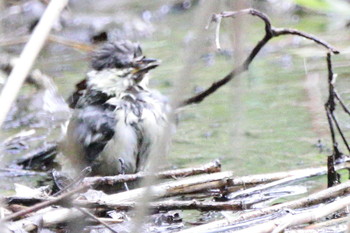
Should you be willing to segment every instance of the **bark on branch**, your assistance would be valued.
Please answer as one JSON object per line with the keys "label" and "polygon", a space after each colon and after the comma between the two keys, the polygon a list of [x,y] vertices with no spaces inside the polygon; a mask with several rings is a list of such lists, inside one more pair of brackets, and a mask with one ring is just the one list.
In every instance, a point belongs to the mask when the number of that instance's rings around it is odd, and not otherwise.
{"label": "bark on branch", "polygon": [[207,232],[211,230],[229,226],[255,218],[269,214],[277,212],[284,209],[295,209],[313,205],[323,202],[331,198],[335,198],[346,193],[349,193],[350,189],[350,181],[346,182],[338,185],[321,191],[310,195],[306,197],[295,200],[272,206],[248,212],[242,213],[238,215],[231,218],[215,221],[210,223],[180,231],[180,233],[205,232]]}
{"label": "bark on branch", "polygon": [[[201,174],[206,173],[215,173],[221,171],[221,164],[219,160],[215,160],[211,162],[198,167],[172,170],[164,171],[153,174],[155,176],[159,179],[175,178],[179,177],[183,177]],[[139,172],[135,174],[129,174],[112,176],[98,177],[88,177],[84,178],[83,183],[91,185],[113,185],[119,183],[133,181],[153,175],[146,172]]]}

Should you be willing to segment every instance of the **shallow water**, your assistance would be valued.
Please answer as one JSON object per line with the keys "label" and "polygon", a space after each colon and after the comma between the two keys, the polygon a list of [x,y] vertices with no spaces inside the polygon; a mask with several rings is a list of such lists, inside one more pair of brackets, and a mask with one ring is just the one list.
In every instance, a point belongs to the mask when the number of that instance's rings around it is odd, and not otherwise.
{"label": "shallow water", "polygon": [[[327,96],[325,52],[322,48],[304,40],[288,36],[271,41],[261,52],[247,72],[199,104],[185,107],[181,112],[178,125],[166,166],[187,167],[198,165],[217,158],[221,160],[224,170],[234,170],[239,175],[288,170],[305,167],[324,165],[330,148],[330,140],[323,105]],[[161,59],[163,64],[152,73],[151,87],[170,95],[178,78],[185,74],[185,86],[189,91],[189,95],[208,86],[229,72],[235,62],[233,58],[229,39],[232,33],[231,19],[223,23],[221,37],[224,52],[218,53],[213,42],[215,28],[211,27],[208,31],[201,30],[208,20],[208,14],[201,20],[204,11],[197,6],[185,11],[176,9],[170,5],[140,3],[136,2],[129,3],[114,1],[102,1],[97,4],[81,4],[87,1],[73,1],[67,14],[75,19],[60,32],[52,32],[70,39],[87,43],[91,34],[86,25],[93,21],[96,29],[107,22],[116,22],[126,33],[117,32],[119,37],[126,37],[140,42],[147,56]],[[89,53],[52,43],[47,45],[36,62],[36,67],[53,77],[60,94],[66,99],[74,89],[74,85],[83,78],[88,69]],[[283,14],[277,10],[270,12],[273,25],[297,28],[314,34],[329,41],[343,51],[348,51],[348,36],[344,27],[333,24],[338,19],[333,16],[297,16],[287,13]],[[241,46],[244,56],[263,34],[263,24],[253,17],[244,17],[245,31],[244,42]],[[337,86],[345,101],[349,100],[347,59],[350,55],[346,52],[334,58],[335,72],[339,74]],[[343,114],[339,114],[340,120],[347,134],[349,134],[349,121]],[[233,9],[222,3],[214,7],[218,8],[209,12]],[[125,19],[141,30],[126,29]],[[50,137],[52,141],[59,133],[60,129],[57,125]],[[10,136],[19,129],[4,132],[2,138]],[[4,154],[4,161],[11,161],[15,155]],[[319,139],[324,147],[323,152],[316,146]],[[18,47],[6,47],[8,51],[19,51]],[[183,71],[183,67],[191,67],[191,72],[187,74]],[[196,46],[201,49],[191,52],[190,46]],[[203,37],[195,41],[196,31]]]}

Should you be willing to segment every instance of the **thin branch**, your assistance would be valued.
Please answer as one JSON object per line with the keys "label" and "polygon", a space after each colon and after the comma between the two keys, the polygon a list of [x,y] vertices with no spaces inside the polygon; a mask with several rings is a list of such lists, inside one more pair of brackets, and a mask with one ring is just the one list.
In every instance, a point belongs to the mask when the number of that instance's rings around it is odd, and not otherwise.
{"label": "thin branch", "polygon": [[334,115],[335,107],[336,106],[335,101],[334,75],[332,67],[331,54],[327,52],[327,56],[326,60],[327,62],[328,76],[328,90],[329,94],[327,102],[325,104],[326,113],[331,135],[332,142],[333,146],[333,150],[332,154],[328,156],[327,161],[327,166],[328,172],[327,176],[328,182],[328,187],[331,187],[335,185],[340,183],[340,176],[335,170],[335,161],[341,158],[342,154],[338,148],[338,144],[336,140],[334,127],[332,123],[335,123],[339,133],[340,133],[344,141],[347,145],[347,143],[344,137],[337,121]]}
{"label": "thin branch", "polygon": [[336,90],[334,90],[334,93],[336,98],[339,102],[344,111],[349,115],[350,115],[350,110],[347,108],[342,99]]}
{"label": "thin branch", "polygon": [[350,181],[348,181],[338,185],[321,191],[299,199],[279,204],[264,208],[259,209],[249,212],[242,213],[223,220],[219,220],[209,223],[187,229],[179,232],[183,233],[204,232],[208,232],[211,230],[232,225],[250,220],[250,219],[259,217],[265,215],[274,213],[279,211],[282,209],[293,209],[300,208],[308,206],[315,205],[331,198],[335,198],[339,196],[349,192],[350,185]]}
{"label": "thin branch", "polygon": [[245,233],[254,232],[258,233],[267,232],[281,232],[289,226],[293,226],[295,225],[308,223],[317,221],[321,218],[331,214],[342,209],[346,208],[350,203],[350,197],[348,196],[343,198],[342,198],[333,202],[319,207],[315,209],[304,211],[297,214],[284,216],[280,218],[275,219],[271,221],[256,225],[242,230],[236,231],[238,233]]}
{"label": "thin branch", "polygon": [[298,180],[321,175],[325,173],[319,171],[319,170],[314,169],[316,170],[309,170],[309,171],[305,173],[301,173],[291,177],[289,177],[275,181],[265,184],[246,189],[229,194],[227,198],[232,199],[240,197],[248,196],[254,193],[260,192],[267,189],[291,182],[295,182]]}
{"label": "thin branch", "polygon": [[320,45],[329,50],[331,50],[329,51],[334,54],[338,54],[341,52],[335,48],[327,42],[311,34],[300,31],[295,29],[290,29],[276,28],[272,31],[274,31],[275,36],[288,35],[295,35],[312,41]]}
{"label": "thin branch", "polygon": [[333,151],[337,145],[335,137],[335,133],[333,124],[332,119],[332,117],[330,111],[329,106],[327,106],[327,103],[325,106],[326,114],[330,130],[332,142],[333,147]]}
{"label": "thin branch", "polygon": [[[198,94],[183,101],[180,105],[180,107],[196,103],[199,103],[231,80],[236,76],[247,70],[249,66],[256,56],[260,51],[272,38],[284,35],[294,35],[302,37],[310,40],[324,47],[331,52],[338,55],[339,51],[338,50],[326,42],[320,39],[313,35],[293,29],[276,28],[272,27],[271,22],[267,15],[261,12],[254,9],[244,9],[244,10],[233,12],[223,12],[219,14],[215,14],[212,16],[212,20],[221,23],[221,18],[234,17],[240,15],[248,14],[256,16],[262,20],[265,24],[265,36],[258,42],[244,62],[233,70],[223,78],[215,82],[209,87],[205,90]],[[219,35],[216,35],[216,39],[218,40]],[[216,43],[220,46],[219,42]]]}
{"label": "thin branch", "polygon": [[215,173],[221,171],[221,164],[219,160],[215,160],[211,162],[198,167],[171,170],[159,172],[155,174],[151,174],[146,172],[139,172],[135,174],[129,174],[112,176],[98,177],[88,177],[84,178],[83,183],[91,185],[112,185],[125,182],[134,181],[151,175],[155,176],[159,179],[165,179],[170,178],[183,177],[195,175],[206,173]]}
{"label": "thin branch", "polygon": [[23,210],[10,215],[5,217],[6,218],[0,219],[3,221],[9,221],[19,217],[36,211],[44,208],[62,201],[67,199],[69,197],[82,191],[87,189],[90,186],[82,185],[68,192],[63,194],[56,198],[53,198],[44,202],[39,203],[33,206]]}
{"label": "thin branch", "polygon": [[332,119],[335,124],[337,128],[338,132],[340,135],[345,145],[348,150],[348,152],[350,152],[350,148],[345,136],[342,131],[339,124],[337,119],[334,113],[335,112],[331,113],[331,115]]}
{"label": "thin branch", "polygon": [[[149,209],[153,211],[159,211],[182,210],[190,210],[211,211],[226,211],[230,210],[232,211],[243,210],[243,205],[242,201],[229,201],[225,202],[207,201],[201,201],[193,199],[194,200],[176,200],[160,201],[150,202],[148,205]],[[124,202],[109,204],[102,204],[104,203],[99,204],[95,202],[83,201],[78,200],[73,202],[75,206],[79,206],[87,208],[105,208],[110,210],[113,209],[120,211],[128,211],[133,209],[137,206],[137,202]]]}

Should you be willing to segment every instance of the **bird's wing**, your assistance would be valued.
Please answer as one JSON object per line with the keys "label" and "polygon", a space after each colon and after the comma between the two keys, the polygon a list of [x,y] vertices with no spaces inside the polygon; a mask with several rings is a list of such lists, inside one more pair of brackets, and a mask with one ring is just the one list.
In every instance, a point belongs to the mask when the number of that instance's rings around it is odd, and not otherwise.
{"label": "bird's wing", "polygon": [[76,84],[76,88],[72,95],[67,99],[67,102],[70,108],[74,109],[79,101],[79,100],[83,95],[87,88],[87,80],[86,78]]}
{"label": "bird's wing", "polygon": [[114,96],[108,96],[104,93],[93,90],[86,90],[83,96],[79,98],[75,105],[75,110],[68,126],[66,136],[61,144],[61,149],[66,157],[68,158],[68,162],[74,164],[81,169],[85,168],[87,166],[94,166],[96,159],[109,141],[113,138],[115,126],[117,121],[114,112],[115,106],[108,104],[107,101]]}
{"label": "bird's wing", "polygon": [[116,122],[115,115],[111,106],[105,105],[92,105],[78,110],[73,117],[69,125],[72,127],[68,127],[68,132],[75,137],[77,141],[82,148],[83,155],[85,160],[88,164],[92,163],[103,149],[109,140],[113,137],[114,133],[114,129]]}

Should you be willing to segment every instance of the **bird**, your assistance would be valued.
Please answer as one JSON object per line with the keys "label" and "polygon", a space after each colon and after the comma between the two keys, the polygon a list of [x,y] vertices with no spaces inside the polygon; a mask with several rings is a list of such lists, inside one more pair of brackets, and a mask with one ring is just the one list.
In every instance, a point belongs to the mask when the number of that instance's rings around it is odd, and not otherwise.
{"label": "bird", "polygon": [[69,99],[69,105],[74,110],[67,126],[65,135],[59,145],[61,153],[58,160],[62,165],[62,171],[74,176],[85,168],[90,167],[93,175],[112,175],[134,173],[147,170],[149,166],[149,158],[151,154],[156,154],[162,140],[163,133],[169,122],[168,115],[171,109],[168,99],[158,91],[149,88],[149,71],[155,68],[160,64],[159,60],[144,57],[140,44],[126,40],[120,41],[108,42],[92,54],[91,65],[92,69],[83,81],[77,84],[77,89]]}

